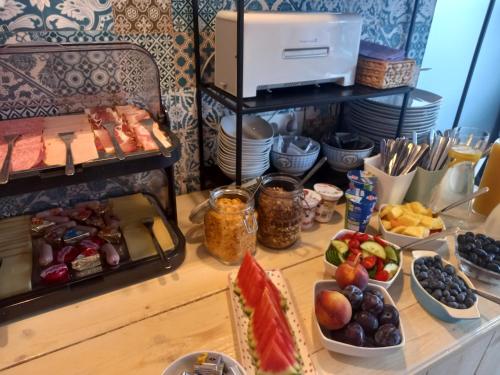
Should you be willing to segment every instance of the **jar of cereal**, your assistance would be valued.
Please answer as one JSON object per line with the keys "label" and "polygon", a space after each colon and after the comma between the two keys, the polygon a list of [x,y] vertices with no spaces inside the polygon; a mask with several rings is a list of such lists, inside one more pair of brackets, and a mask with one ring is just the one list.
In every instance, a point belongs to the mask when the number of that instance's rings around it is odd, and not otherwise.
{"label": "jar of cereal", "polygon": [[250,194],[245,190],[237,187],[221,187],[214,190],[210,193],[209,203],[210,207],[204,217],[205,245],[209,253],[225,264],[240,264],[244,255],[248,250],[254,255],[256,248],[256,241],[257,223],[256,214],[254,210],[254,201]]}
{"label": "jar of cereal", "polygon": [[303,190],[296,178],[285,174],[273,173],[263,177],[257,208],[259,225],[257,236],[259,242],[268,247],[278,249],[283,249],[289,247],[295,243],[300,237],[303,207],[302,208]]}

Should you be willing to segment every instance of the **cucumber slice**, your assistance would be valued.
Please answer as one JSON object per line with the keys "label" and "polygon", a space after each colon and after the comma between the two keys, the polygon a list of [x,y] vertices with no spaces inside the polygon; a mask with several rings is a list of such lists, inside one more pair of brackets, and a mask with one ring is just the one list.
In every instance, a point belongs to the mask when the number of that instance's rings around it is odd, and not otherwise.
{"label": "cucumber slice", "polygon": [[333,240],[332,239],[331,244],[340,254],[342,254],[346,253],[349,249],[346,243],[342,241],[337,240]]}
{"label": "cucumber slice", "polygon": [[339,266],[342,262],[339,256],[339,254],[337,250],[332,246],[330,246],[327,251],[325,255],[328,262],[336,266]]}
{"label": "cucumber slice", "polygon": [[377,271],[377,267],[373,267],[372,269],[368,271],[368,274],[370,279],[374,279],[375,277],[375,275]]}
{"label": "cucumber slice", "polygon": [[391,278],[396,274],[399,268],[399,266],[395,263],[389,263],[384,266],[384,270],[388,272]]}
{"label": "cucumber slice", "polygon": [[386,254],[383,247],[379,244],[377,242],[371,241],[365,241],[360,245],[361,249],[366,251],[384,260],[386,259]]}
{"label": "cucumber slice", "polygon": [[395,263],[399,264],[399,262],[398,251],[394,248],[391,246],[386,246],[384,249],[385,252],[388,259],[395,262]]}
{"label": "cucumber slice", "polygon": [[374,255],[369,252],[365,250],[362,250],[362,257],[365,258],[369,256],[371,256]]}

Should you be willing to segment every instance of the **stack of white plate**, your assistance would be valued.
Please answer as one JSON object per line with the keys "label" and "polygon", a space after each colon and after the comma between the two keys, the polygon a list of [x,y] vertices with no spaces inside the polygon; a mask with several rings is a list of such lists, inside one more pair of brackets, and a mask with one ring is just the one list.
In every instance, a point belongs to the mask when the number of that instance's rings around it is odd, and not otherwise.
{"label": "stack of white plate", "polygon": [[[273,129],[271,125],[260,117],[256,116],[244,116],[242,124],[242,179],[254,178],[262,175],[270,166],[269,154],[273,143]],[[225,175],[234,180],[236,177],[236,116],[226,116],[221,119],[217,140],[218,144],[217,149],[217,163]]]}
{"label": "stack of white plate", "polygon": [[[346,112],[346,121],[350,128],[371,139],[379,146],[380,139],[385,138],[394,138],[396,135],[403,98],[403,94],[399,94],[356,101],[348,103],[348,109]],[[442,97],[427,91],[416,89],[411,92],[402,128],[401,135],[411,139],[413,132],[416,132],[419,143],[425,141],[430,130],[435,127],[440,107],[442,101]]]}

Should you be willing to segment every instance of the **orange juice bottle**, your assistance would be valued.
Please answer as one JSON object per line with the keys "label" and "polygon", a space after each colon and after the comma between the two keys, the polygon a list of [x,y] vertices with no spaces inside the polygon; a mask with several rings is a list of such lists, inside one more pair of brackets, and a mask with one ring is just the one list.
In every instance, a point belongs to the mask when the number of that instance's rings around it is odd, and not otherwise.
{"label": "orange juice bottle", "polygon": [[485,186],[489,187],[489,192],[482,195],[476,198],[473,207],[475,211],[483,215],[488,215],[500,202],[500,177],[499,179],[500,171],[500,138],[497,139],[492,148],[482,177],[480,183],[480,188]]}

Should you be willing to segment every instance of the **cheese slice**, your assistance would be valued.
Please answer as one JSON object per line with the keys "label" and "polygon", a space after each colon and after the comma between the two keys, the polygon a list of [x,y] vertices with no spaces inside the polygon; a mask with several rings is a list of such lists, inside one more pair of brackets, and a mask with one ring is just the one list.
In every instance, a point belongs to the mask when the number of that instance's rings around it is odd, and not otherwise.
{"label": "cheese slice", "polygon": [[68,132],[74,132],[74,137],[71,146],[74,162],[74,164],[79,164],[93,160],[99,157],[95,144],[94,135],[89,122],[87,115],[66,115],[64,116],[48,117],[44,119],[44,131],[43,136],[45,148],[45,152],[44,163],[49,166],[56,165],[65,165],[66,161],[66,151],[64,143],[58,136],[59,133]]}
{"label": "cheese slice", "polygon": [[171,250],[175,247],[171,236],[163,221],[159,216],[155,216],[153,226],[153,232],[157,240],[161,247],[164,251]]}
{"label": "cheese slice", "polygon": [[29,215],[24,215],[0,220],[0,257],[7,257],[22,254],[31,254],[32,245],[30,232],[31,230],[31,219]]}
{"label": "cheese slice", "polygon": [[149,231],[144,225],[144,221],[153,219],[153,232],[162,249],[166,251],[173,249],[174,245],[171,235],[157,211],[149,200],[142,194],[137,194],[130,195],[110,199],[112,206],[113,212],[120,220],[120,226],[132,260],[137,260],[156,255],[156,250]]}
{"label": "cheese slice", "polygon": [[3,262],[0,268],[0,299],[30,291],[32,287],[31,285],[32,265],[32,257],[31,252],[3,258]]}
{"label": "cheese slice", "polygon": [[122,227],[122,231],[125,241],[127,245],[131,260],[137,260],[153,256],[157,254],[153,241],[147,228],[141,223],[135,223]]}

